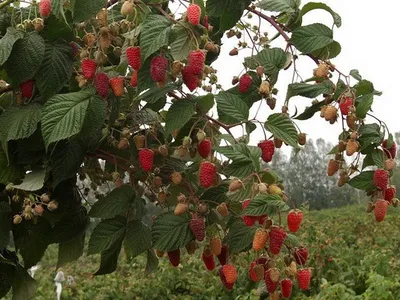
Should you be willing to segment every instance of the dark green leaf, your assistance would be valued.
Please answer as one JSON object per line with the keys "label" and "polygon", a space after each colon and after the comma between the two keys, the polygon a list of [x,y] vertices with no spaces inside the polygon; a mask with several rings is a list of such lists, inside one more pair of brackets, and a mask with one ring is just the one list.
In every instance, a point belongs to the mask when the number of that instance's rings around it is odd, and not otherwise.
{"label": "dark green leaf", "polygon": [[230,227],[226,239],[227,239],[227,243],[230,253],[239,253],[251,249],[253,239],[255,232],[257,228],[254,226],[246,226],[241,218],[235,220]]}
{"label": "dark green leaf", "polygon": [[9,27],[7,30],[6,34],[0,39],[0,66],[4,64],[6,62],[10,55],[14,46],[15,42],[24,37],[24,32],[16,29],[13,27]]}
{"label": "dark green leaf", "polygon": [[202,114],[206,114],[207,113],[213,108],[215,103],[213,94],[207,94],[207,95],[196,97],[198,98],[195,98],[197,108],[199,109]]}
{"label": "dark green leaf", "polygon": [[357,118],[364,119],[369,110],[370,110],[373,103],[373,94],[365,94],[358,98],[357,97],[356,108],[356,114]]}
{"label": "dark green leaf", "polygon": [[290,209],[285,202],[284,202],[280,196],[276,195],[260,194],[251,200],[250,204],[248,205],[242,213],[242,215],[258,216],[265,215],[271,215],[279,211],[286,211]]}
{"label": "dark green leaf", "polygon": [[333,83],[329,80],[322,81],[324,82],[313,84],[301,83],[297,83],[289,84],[286,98],[287,100],[295,96],[301,96],[309,98],[314,98],[322,94],[327,94],[333,92],[335,87]]}
{"label": "dark green leaf", "polygon": [[85,242],[85,232],[82,232],[74,238],[66,242],[62,242],[59,244],[58,257],[57,265],[57,269],[66,264],[71,262],[75,262],[77,259],[83,255]]}
{"label": "dark green leaf", "polygon": [[131,259],[139,255],[145,251],[150,249],[152,244],[151,231],[149,227],[140,220],[129,221],[128,225],[125,242],[125,249],[127,250],[127,254]]}
{"label": "dark green leaf", "polygon": [[[203,200],[211,200],[219,203],[226,202],[228,198],[227,199],[226,193],[228,192],[229,184],[221,184],[221,185],[207,189],[201,196],[200,199]],[[215,206],[216,206],[216,204],[210,203],[210,205]]]}
{"label": "dark green leaf", "polygon": [[195,113],[196,108],[194,103],[186,99],[182,99],[172,104],[168,111],[166,118],[166,122],[165,129],[166,133],[169,134],[173,131],[182,128],[192,117]]}
{"label": "dark green leaf", "polygon": [[363,80],[362,79],[362,77],[359,73],[359,70],[355,69],[354,69],[352,70],[351,70],[349,74],[355,79],[359,81]]}
{"label": "dark green leaf", "polygon": [[7,295],[11,288],[14,281],[16,271],[16,267],[13,263],[8,261],[4,262],[3,261],[3,260],[0,255],[0,276],[1,280],[0,285],[0,299],[5,299],[3,298]]}
{"label": "dark green leaf", "polygon": [[374,165],[378,167],[378,168],[382,168],[384,167],[384,163],[386,159],[386,155],[384,153],[381,149],[374,149],[371,153],[371,155]]}
{"label": "dark green leaf", "polygon": [[249,115],[249,108],[239,96],[232,94],[228,92],[221,92],[215,96],[217,104],[218,113],[221,113],[227,115],[234,120],[240,122],[248,119]]}
{"label": "dark green leaf", "polygon": [[8,160],[6,155],[2,149],[0,147],[0,183],[5,184],[7,184],[11,182],[14,183],[18,183],[20,179],[22,179],[25,173],[22,167],[15,164],[12,157],[11,156],[10,163]]}
{"label": "dark green leaf", "polygon": [[300,120],[307,120],[313,117],[315,113],[320,112],[321,109],[324,104],[325,106],[325,100],[319,102],[318,103],[306,108],[303,113],[302,113],[295,118],[295,119]]}
{"label": "dark green leaf", "polygon": [[89,223],[89,220],[86,208],[84,206],[80,206],[76,208],[69,210],[61,219],[61,220],[55,223],[53,229],[53,236],[52,243],[58,243],[67,242],[75,238],[85,231],[86,227]]}
{"label": "dark green leaf", "polygon": [[6,248],[8,245],[10,234],[12,222],[11,206],[7,203],[9,202],[1,201],[0,202],[0,250]]}
{"label": "dark green leaf", "polygon": [[74,2],[73,11],[73,18],[75,22],[84,21],[96,15],[101,9],[105,7],[107,0],[78,0]]}
{"label": "dark green leaf", "polygon": [[365,171],[363,172],[349,180],[348,184],[353,187],[357,189],[364,190],[369,190],[374,189],[373,179],[374,171]]}
{"label": "dark green leaf", "polygon": [[324,3],[310,2],[306,4],[305,4],[300,11],[300,16],[302,17],[307,13],[315,9],[322,9],[328,12],[332,15],[334,22],[334,24],[338,27],[340,27],[342,25],[342,21],[340,15],[335,12],[327,5]]}
{"label": "dark green leaf", "polygon": [[154,272],[157,271],[159,261],[158,260],[156,255],[155,254],[153,249],[149,249],[148,251],[147,249],[147,261],[146,265],[145,274],[149,274]]}
{"label": "dark green leaf", "polygon": [[258,4],[257,6],[265,10],[275,12],[281,12],[292,13],[297,10],[298,10],[300,4],[300,0],[261,0]]}
{"label": "dark green leaf", "polygon": [[142,26],[140,38],[140,42],[142,59],[144,61],[151,55],[155,52],[169,43],[169,36],[171,32],[171,21],[164,16],[160,15],[149,15],[145,21]]}
{"label": "dark green leaf", "polygon": [[170,48],[171,54],[174,59],[175,60],[180,61],[186,59],[188,56],[190,51],[195,49],[196,45],[194,39],[189,34],[187,29],[180,24],[179,24],[174,28],[173,33],[175,37],[175,38],[171,44],[170,43]]}
{"label": "dark green leaf", "polygon": [[276,113],[270,115],[265,123],[265,128],[273,134],[277,138],[281,140],[289,145],[293,147],[298,147],[298,134],[296,129],[293,123],[290,119],[288,115],[281,113]]}
{"label": "dark green leaf", "polygon": [[311,53],[315,51],[325,47],[334,42],[333,38],[333,34],[331,29],[324,25],[319,23],[314,23],[314,24],[303,26],[296,28],[293,32],[290,40],[297,49],[303,53]]}
{"label": "dark green leaf", "polygon": [[22,300],[31,299],[34,295],[36,291],[37,287],[37,284],[35,280],[28,274],[27,270],[18,264],[16,268],[16,271],[13,284],[12,286],[13,292],[13,300]]}
{"label": "dark green leaf", "polygon": [[121,251],[122,245],[123,237],[121,237],[115,241],[107,250],[105,250],[101,253],[101,257],[100,268],[96,271],[95,276],[108,274],[112,273],[117,269],[118,263],[118,258]]}
{"label": "dark green leaf", "polygon": [[340,54],[341,50],[341,46],[338,42],[334,41],[333,42],[322,48],[314,51],[312,53],[313,56],[321,60],[325,60],[329,59],[334,58]]}

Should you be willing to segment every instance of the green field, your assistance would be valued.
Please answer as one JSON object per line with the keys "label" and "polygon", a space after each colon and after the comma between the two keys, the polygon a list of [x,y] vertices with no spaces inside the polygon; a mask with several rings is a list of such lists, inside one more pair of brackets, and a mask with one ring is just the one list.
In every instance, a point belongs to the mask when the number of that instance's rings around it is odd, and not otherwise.
{"label": "green field", "polygon": [[[311,252],[311,258],[309,265],[313,267],[312,289],[306,294],[294,289],[292,299],[400,299],[400,261],[398,257],[400,250],[400,217],[397,209],[391,208],[384,223],[376,223],[373,216],[365,213],[364,207],[353,206],[344,208],[310,212],[306,214],[305,221],[298,237]],[[266,296],[262,291],[266,288],[261,285],[257,287],[247,279],[247,267],[254,257],[253,253],[230,258],[238,267],[240,276],[232,292],[228,293],[222,286],[216,271],[210,272],[206,271],[200,258],[201,253],[199,250],[193,255],[184,254],[179,268],[172,268],[166,258],[161,259],[158,272],[144,277],[145,257],[140,257],[129,263],[122,254],[122,264],[114,274],[92,278],[91,273],[96,271],[99,261],[98,256],[83,256],[75,263],[62,268],[66,278],[69,274],[75,278],[76,288],[71,288],[64,282],[63,299],[232,299],[257,299]],[[35,275],[39,286],[35,299],[55,299],[55,288],[54,281],[57,256],[56,247],[51,247],[46,253],[41,266]]]}

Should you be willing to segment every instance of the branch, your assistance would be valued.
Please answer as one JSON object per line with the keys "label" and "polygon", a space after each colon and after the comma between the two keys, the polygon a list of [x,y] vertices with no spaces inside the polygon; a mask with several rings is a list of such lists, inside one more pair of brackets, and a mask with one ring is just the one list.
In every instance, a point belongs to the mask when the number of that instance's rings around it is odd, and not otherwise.
{"label": "branch", "polygon": [[14,2],[16,0],[7,0],[1,3],[0,4],[0,9],[1,9]]}
{"label": "branch", "polygon": [[2,89],[0,89],[0,95],[13,90],[12,86],[10,85]]}
{"label": "branch", "polygon": [[117,3],[119,0],[110,0],[107,2],[107,6],[106,7],[108,8]]}

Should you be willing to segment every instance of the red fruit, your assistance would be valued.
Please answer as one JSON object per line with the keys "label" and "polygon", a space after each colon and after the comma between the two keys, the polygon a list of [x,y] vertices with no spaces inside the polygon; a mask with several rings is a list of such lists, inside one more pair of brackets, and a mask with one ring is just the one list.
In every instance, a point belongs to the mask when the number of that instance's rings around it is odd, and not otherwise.
{"label": "red fruit", "polygon": [[214,257],[210,250],[207,250],[205,249],[202,254],[202,259],[207,269],[207,270],[211,271],[215,268],[215,264]]}
{"label": "red fruit", "polygon": [[311,278],[311,269],[307,268],[308,269],[301,269],[297,271],[297,279],[300,289],[305,290],[309,289],[310,282]]}
{"label": "red fruit", "polygon": [[193,73],[191,66],[185,66],[182,70],[181,72],[183,81],[187,87],[192,93],[198,86],[199,79],[197,75]]}
{"label": "red fruit", "polygon": [[201,241],[203,241],[205,237],[205,224],[203,219],[199,218],[197,219],[191,219],[189,224],[192,232],[196,239],[196,240]]}
{"label": "red fruit", "polygon": [[190,66],[190,71],[191,69],[192,74],[198,75],[202,73],[203,71],[206,55],[204,51],[202,50],[195,50],[190,52],[187,61],[187,65]]}
{"label": "red fruit", "polygon": [[139,150],[139,162],[141,166],[144,171],[149,172],[152,168],[153,167],[154,153],[151,149],[145,148]]}
{"label": "red fruit", "polygon": [[41,0],[39,4],[39,10],[40,16],[43,18],[48,18],[51,12],[51,1],[49,0]]}
{"label": "red fruit", "polygon": [[379,169],[375,171],[373,177],[373,182],[376,187],[382,190],[384,190],[386,189],[389,182],[389,175],[387,171],[383,169]]}
{"label": "red fruit", "polygon": [[199,25],[201,16],[201,9],[199,5],[195,4],[190,4],[187,10],[187,17],[189,22],[193,25]]}
{"label": "red fruit", "polygon": [[209,139],[205,139],[199,143],[197,148],[198,152],[201,157],[206,158],[208,157],[211,151],[211,141]]}
{"label": "red fruit", "polygon": [[264,224],[265,221],[267,217],[267,215],[261,215],[263,216],[258,216],[257,219],[260,225]]}
{"label": "red fruit", "polygon": [[171,264],[173,265],[171,266],[177,267],[179,265],[180,261],[180,249],[175,250],[167,252]]}
{"label": "red fruit", "polygon": [[110,85],[112,89],[115,96],[117,97],[121,97],[124,93],[124,78],[122,77],[115,77],[111,79],[110,80]]}
{"label": "red fruit", "polygon": [[353,99],[349,97],[346,97],[346,98],[342,100],[339,106],[340,110],[343,116],[344,115],[348,115],[349,111],[349,109],[353,104]]}
{"label": "red fruit", "polygon": [[240,93],[246,93],[248,91],[252,84],[252,79],[250,75],[246,73],[240,77],[239,82],[238,88]]}
{"label": "red fruit", "polygon": [[258,264],[254,261],[253,261],[250,266],[249,271],[249,276],[252,281],[256,282],[258,281],[258,277],[255,271],[254,272],[254,267]]}
{"label": "red fruit", "polygon": [[261,251],[265,246],[268,239],[268,234],[265,230],[260,228],[259,230],[258,228],[254,235],[253,239],[252,248],[256,251]]}
{"label": "red fruit", "polygon": [[134,70],[139,70],[141,65],[141,48],[139,47],[128,47],[126,50],[126,55],[128,63]]}
{"label": "red fruit", "polygon": [[285,298],[289,298],[291,294],[292,290],[292,286],[293,286],[292,280],[291,280],[287,278],[281,281],[281,289],[282,297]]}
{"label": "red fruit", "polygon": [[228,248],[226,244],[223,244],[221,248],[221,252],[217,257],[219,261],[222,266],[225,265],[226,265],[228,258]]}
{"label": "red fruit", "polygon": [[228,283],[225,277],[225,275],[223,271],[223,268],[220,268],[219,273],[219,274],[221,281],[225,287],[229,290],[233,290],[232,289],[234,285],[234,283]]}
{"label": "red fruit", "polygon": [[30,99],[32,96],[33,92],[33,88],[34,84],[33,80],[29,80],[20,84],[20,90],[22,94],[23,97]]}
{"label": "red fruit", "polygon": [[[243,216],[242,218],[246,226],[253,226],[257,220],[258,218],[259,217],[251,216]],[[242,210],[244,210],[250,203],[250,199],[246,199],[242,204]]]}
{"label": "red fruit", "polygon": [[106,98],[109,94],[109,77],[104,73],[97,73],[94,80],[94,85],[96,89],[98,96],[99,94],[102,98]]}
{"label": "red fruit", "polygon": [[157,82],[164,82],[165,80],[167,70],[168,66],[168,61],[165,57],[160,55],[161,56],[156,56],[152,59],[150,67],[150,73],[153,80]]}
{"label": "red fruit", "polygon": [[207,14],[205,17],[204,15],[203,22],[204,23],[202,23],[205,28],[208,29],[209,25],[208,18]]}
{"label": "red fruit", "polygon": [[286,238],[287,234],[283,228],[274,226],[271,230],[269,234],[269,248],[272,254],[279,254],[279,253],[284,242]]}
{"label": "red fruit", "polygon": [[237,277],[237,272],[235,266],[231,264],[227,264],[223,266],[222,267],[222,271],[224,274],[225,280],[226,278],[227,283],[232,284],[236,281]]}
{"label": "red fruit", "polygon": [[274,293],[277,288],[279,284],[279,280],[275,282],[273,282],[270,276],[271,269],[267,269],[264,274],[264,279],[268,293],[270,294]]}
{"label": "red fruit", "polygon": [[384,199],[390,203],[392,202],[392,200],[396,195],[396,193],[397,191],[395,186],[391,186],[387,188],[384,193]]}
{"label": "red fruit", "polygon": [[397,149],[396,144],[393,140],[393,142],[390,148],[387,148],[387,146],[388,140],[384,140],[382,144],[382,147],[384,151],[388,157],[389,158],[395,158],[397,152],[396,147]]}
{"label": "red fruit", "polygon": [[133,87],[137,87],[138,75],[138,71],[135,70],[132,74],[131,79],[131,86]]}
{"label": "red fruit", "polygon": [[97,65],[95,61],[91,59],[83,59],[81,64],[82,72],[83,76],[87,79],[90,79],[94,77],[96,71]]}
{"label": "red fruit", "polygon": [[75,57],[76,56],[79,54],[79,49],[80,49],[78,44],[74,42],[70,42],[69,45],[71,47],[73,56]]}
{"label": "red fruit", "polygon": [[287,217],[287,221],[288,227],[290,232],[296,232],[299,230],[301,222],[303,218],[303,212],[300,210],[299,210],[295,209],[297,210],[292,210],[288,213]]}
{"label": "red fruit", "polygon": [[205,161],[200,164],[199,173],[199,175],[200,185],[205,188],[209,188],[213,183],[215,180],[217,175],[216,171],[216,167],[213,163],[206,161]]}
{"label": "red fruit", "polygon": [[265,141],[258,143],[258,147],[262,150],[262,154],[261,157],[265,163],[266,161],[267,163],[272,161],[272,158],[274,154],[275,150],[274,142],[271,140],[265,140]]}
{"label": "red fruit", "polygon": [[307,263],[309,252],[308,254],[308,249],[304,247],[299,247],[301,248],[295,248],[294,253],[294,258],[297,264],[300,265],[304,265]]}
{"label": "red fruit", "polygon": [[378,199],[375,205],[374,211],[375,217],[377,222],[382,222],[385,218],[389,204],[388,201],[382,199]]}

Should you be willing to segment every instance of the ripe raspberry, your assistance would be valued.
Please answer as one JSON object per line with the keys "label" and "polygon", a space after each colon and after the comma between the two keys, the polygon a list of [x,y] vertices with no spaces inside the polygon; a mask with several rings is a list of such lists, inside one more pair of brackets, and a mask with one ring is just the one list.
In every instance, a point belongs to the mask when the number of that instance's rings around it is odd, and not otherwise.
{"label": "ripe raspberry", "polygon": [[195,25],[199,25],[201,16],[201,9],[199,5],[195,4],[190,4],[187,10],[187,17],[190,24],[197,26]]}
{"label": "ripe raspberry", "polygon": [[216,179],[217,175],[216,171],[216,167],[213,163],[206,161],[205,161],[200,164],[199,173],[200,185],[205,188],[209,188],[213,183]]}
{"label": "ripe raspberry", "polygon": [[263,161],[267,163],[272,161],[272,158],[274,154],[275,150],[274,142],[270,140],[265,140],[265,141],[258,143],[258,147],[261,148],[262,152],[261,159],[262,157]]}
{"label": "ripe raspberry", "polygon": [[379,169],[375,171],[373,177],[373,182],[376,187],[382,190],[384,190],[386,189],[389,182],[389,175],[387,171],[383,169]]}
{"label": "ripe raspberry", "polygon": [[392,200],[396,195],[396,193],[397,191],[395,186],[391,186],[387,188],[384,193],[384,199],[390,203],[392,202]]}
{"label": "ripe raspberry", "polygon": [[131,82],[130,82],[132,87],[137,87],[138,77],[138,71],[134,71],[131,76]]}
{"label": "ripe raspberry", "polygon": [[181,72],[183,81],[187,87],[192,93],[198,86],[199,79],[197,75],[194,74],[191,67],[189,66],[185,66],[182,70]]}
{"label": "ripe raspberry", "polygon": [[33,90],[34,84],[33,80],[29,80],[20,84],[20,90],[23,97],[29,99],[31,98],[33,94]]}
{"label": "ripe raspberry", "polygon": [[208,157],[211,151],[211,141],[209,139],[205,139],[199,143],[197,148],[198,152],[201,157],[206,158]]}
{"label": "ripe raspberry", "polygon": [[260,225],[263,225],[268,216],[266,215],[260,215],[262,216],[258,216],[257,219]]}
{"label": "ripe raspberry", "polygon": [[94,80],[94,85],[96,89],[98,95],[99,95],[103,98],[107,98],[109,94],[109,77],[104,73],[97,73]]}
{"label": "ripe raspberry", "polygon": [[216,237],[211,238],[210,243],[210,248],[212,253],[217,256],[221,254],[222,250],[222,243],[220,237],[216,236]]}
{"label": "ripe raspberry", "polygon": [[171,264],[173,265],[171,266],[177,267],[179,265],[180,261],[180,249],[175,250],[167,252]]}
{"label": "ripe raspberry", "polygon": [[289,298],[291,294],[292,290],[292,286],[293,286],[292,280],[291,280],[287,278],[281,281],[281,289],[282,297],[285,298]]}
{"label": "ripe raspberry", "polygon": [[215,264],[214,257],[210,250],[205,248],[202,254],[202,259],[207,269],[207,270],[211,271],[215,268]]}
{"label": "ripe raspberry", "polygon": [[296,232],[299,230],[301,222],[303,218],[303,212],[300,210],[292,210],[288,213],[287,217],[287,221],[288,227],[290,232]]}
{"label": "ripe raspberry", "polygon": [[308,269],[302,269],[298,270],[297,275],[297,279],[300,289],[305,290],[309,289],[310,282],[311,278],[311,269],[307,268]]}
{"label": "ripe raspberry", "polygon": [[219,273],[219,274],[221,281],[225,287],[229,290],[233,290],[232,289],[234,285],[234,283],[228,283],[225,277],[223,270],[223,268],[220,268]]}
{"label": "ripe raspberry", "polygon": [[396,144],[397,143],[393,142],[390,148],[387,148],[387,146],[388,140],[384,140],[382,144],[382,147],[388,158],[395,158],[397,152],[396,147],[397,149]]}
{"label": "ripe raspberry", "polygon": [[256,251],[261,251],[265,246],[268,239],[268,233],[263,229],[257,229],[257,230],[254,235],[253,239],[252,248]]}
{"label": "ripe raspberry", "polygon": [[259,279],[256,272],[255,273],[255,269],[254,269],[257,264],[255,261],[253,261],[250,266],[248,273],[251,280],[255,282],[259,281]]}
{"label": "ripe raspberry", "polygon": [[228,247],[225,243],[221,248],[221,252],[217,257],[219,261],[222,266],[225,265],[226,265],[228,258]]}
{"label": "ripe raspberry", "polygon": [[121,97],[124,93],[124,78],[122,77],[115,77],[111,79],[110,80],[110,85],[112,89],[115,96],[117,97]]}
{"label": "ripe raspberry", "polygon": [[40,16],[43,18],[48,18],[51,12],[51,0],[41,0],[39,4],[39,8]]}
{"label": "ripe raspberry", "polygon": [[232,284],[236,281],[237,277],[237,272],[235,266],[231,264],[227,264],[227,265],[222,266],[222,271],[224,274],[225,280],[226,278],[227,283]]}
{"label": "ripe raspberry", "polygon": [[141,65],[141,48],[139,47],[128,47],[126,50],[126,55],[128,63],[135,71],[139,70]]}
{"label": "ripe raspberry", "polygon": [[197,218],[199,219],[191,219],[189,224],[192,232],[196,239],[196,240],[201,241],[203,241],[205,237],[205,224],[203,219]]}
{"label": "ripe raspberry", "polygon": [[151,149],[145,148],[143,148],[139,150],[139,162],[141,166],[144,171],[148,172],[152,169],[153,165],[154,153]]}
{"label": "ripe raspberry", "polygon": [[246,73],[240,77],[239,82],[238,88],[240,93],[246,93],[248,91],[252,84],[252,77],[248,74]]}
{"label": "ripe raspberry", "polygon": [[164,82],[165,80],[167,70],[168,66],[168,61],[164,56],[160,55],[161,56],[156,56],[152,59],[150,69],[150,73],[153,80],[157,82]]}
{"label": "ripe raspberry", "polygon": [[294,258],[297,264],[300,265],[304,265],[307,263],[309,252],[308,254],[308,249],[304,247],[299,247],[301,248],[295,248],[294,253]]}
{"label": "ripe raspberry", "polygon": [[346,98],[342,100],[339,106],[340,110],[343,116],[344,115],[348,115],[350,107],[353,105],[353,99],[349,97],[346,97]]}
{"label": "ripe raspberry", "polygon": [[[253,226],[257,220],[257,217],[253,216],[243,216],[242,218],[246,226]],[[250,199],[246,199],[242,204],[242,210],[244,210],[250,203]]]}
{"label": "ripe raspberry", "polygon": [[328,170],[327,172],[328,176],[332,176],[339,170],[340,166],[338,162],[334,159],[330,159],[328,165]]}
{"label": "ripe raspberry", "polygon": [[274,226],[271,230],[269,234],[269,248],[272,254],[279,254],[279,253],[284,242],[286,238],[287,234],[283,228]]}
{"label": "ripe raspberry", "polygon": [[204,51],[202,50],[195,50],[190,52],[187,61],[187,65],[190,66],[190,70],[192,71],[192,74],[198,75],[202,73],[203,71],[206,55]]}
{"label": "ripe raspberry", "polygon": [[279,281],[274,281],[271,279],[271,275],[272,269],[268,269],[265,271],[264,278],[264,279],[268,293],[270,294],[274,293],[277,288],[279,284]]}
{"label": "ripe raspberry", "polygon": [[375,205],[374,213],[377,222],[382,222],[385,218],[389,204],[388,201],[382,199],[378,199]]}
{"label": "ripe raspberry", "polygon": [[96,71],[97,65],[95,61],[91,59],[87,58],[88,59],[83,59],[81,64],[82,72],[83,76],[87,79],[90,79],[94,77]]}

